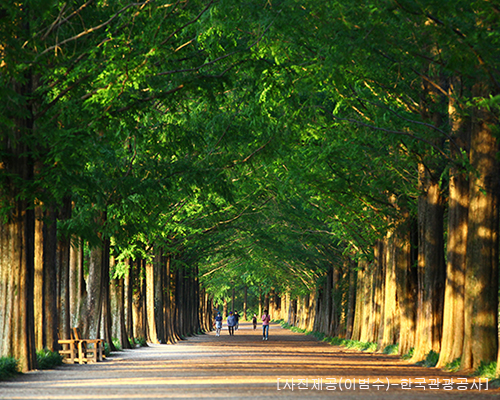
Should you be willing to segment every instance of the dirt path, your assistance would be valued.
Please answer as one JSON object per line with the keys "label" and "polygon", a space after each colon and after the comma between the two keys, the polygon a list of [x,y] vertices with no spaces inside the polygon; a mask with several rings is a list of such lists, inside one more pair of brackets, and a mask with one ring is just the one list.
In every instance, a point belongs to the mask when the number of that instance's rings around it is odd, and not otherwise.
{"label": "dirt path", "polygon": [[[262,341],[260,328],[255,331],[248,324],[242,324],[234,337],[227,336],[227,329],[219,338],[213,333],[190,338],[175,345],[158,345],[118,353],[104,362],[90,365],[65,365],[55,370],[31,372],[8,382],[0,382],[0,399],[127,399],[216,398],[248,399],[253,398],[329,398],[337,396],[344,398],[398,399],[443,398],[480,399],[500,397],[500,390],[489,388],[482,382],[481,390],[472,387],[474,379],[408,364],[393,356],[357,352],[319,342],[311,337],[285,330],[273,324],[270,329],[270,341]],[[453,379],[452,390],[444,390],[449,387]]]}

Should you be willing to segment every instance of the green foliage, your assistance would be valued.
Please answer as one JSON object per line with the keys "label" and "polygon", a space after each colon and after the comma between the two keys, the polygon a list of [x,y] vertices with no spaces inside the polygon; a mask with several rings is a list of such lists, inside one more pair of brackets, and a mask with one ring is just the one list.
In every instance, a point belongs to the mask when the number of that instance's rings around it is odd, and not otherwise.
{"label": "green foliage", "polygon": [[422,361],[417,362],[416,365],[417,365],[430,368],[435,367],[437,363],[439,360],[439,353],[434,352],[436,351],[431,350],[425,357],[426,358]]}
{"label": "green foliage", "polygon": [[414,353],[414,348],[412,348],[407,352],[409,353],[404,354],[402,357],[403,360],[408,360],[412,358]]}
{"label": "green foliage", "polygon": [[453,372],[458,372],[460,369],[461,364],[461,360],[459,357],[451,362],[446,364],[443,369],[446,371]]}
{"label": "green foliage", "polygon": [[129,342],[132,348],[139,347],[147,347],[147,342],[145,338],[144,337],[140,337],[138,338],[129,338]]}
{"label": "green foliage", "polygon": [[111,352],[109,344],[106,342],[104,342],[104,354],[106,357],[110,357],[111,356]]}
{"label": "green foliage", "polygon": [[57,352],[51,351],[45,348],[37,351],[36,353],[38,368],[42,370],[55,368],[57,366],[62,365],[63,361],[63,357]]}
{"label": "green foliage", "polygon": [[384,350],[383,349],[383,354],[393,355],[394,354],[398,354],[398,349],[399,345],[397,344],[394,344],[386,346]]}
{"label": "green foliage", "polygon": [[283,321],[281,321],[280,324],[280,326],[293,332],[298,333],[308,333],[308,331],[304,329],[299,328],[289,324]]}
{"label": "green foliage", "polygon": [[19,373],[18,367],[19,361],[12,357],[1,357],[0,360],[0,380],[4,380],[9,378]]}
{"label": "green foliage", "polygon": [[486,378],[492,380],[496,378],[497,378],[496,373],[497,363],[496,361],[490,362],[489,363],[481,361],[480,365],[478,367],[474,372],[474,375],[479,377]]}
{"label": "green foliage", "polygon": [[117,351],[121,351],[122,349],[121,343],[119,339],[115,337],[113,337],[112,340],[114,346]]}

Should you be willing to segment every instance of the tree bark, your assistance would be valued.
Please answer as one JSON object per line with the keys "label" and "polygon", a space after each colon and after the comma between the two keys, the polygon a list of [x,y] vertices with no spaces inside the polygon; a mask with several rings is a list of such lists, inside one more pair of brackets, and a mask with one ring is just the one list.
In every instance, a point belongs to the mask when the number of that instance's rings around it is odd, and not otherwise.
{"label": "tree bark", "polygon": [[[487,362],[497,360],[498,344],[498,267],[499,257],[498,250],[499,208],[498,155],[499,145],[495,127],[498,119],[487,108],[481,108],[476,110],[473,120],[473,127],[471,137],[470,162],[476,173],[472,172],[469,177],[469,194],[470,198],[468,220],[465,291],[465,326],[464,345],[461,368],[465,370],[478,367],[482,361]],[[473,89],[475,97],[488,97],[491,92],[487,86],[479,83]]]}
{"label": "tree bark", "polygon": [[155,312],[155,283],[156,279],[155,268],[155,264],[153,263],[147,262],[145,267],[146,277],[146,296],[147,318],[147,341],[153,343],[159,343],[157,334]]}
{"label": "tree bark", "polygon": [[441,345],[440,357],[436,367],[441,368],[462,357],[464,338],[464,302],[465,272],[467,248],[468,224],[469,192],[469,184],[467,175],[458,165],[463,154],[469,154],[470,143],[470,119],[463,116],[463,112],[459,110],[456,98],[461,90],[461,82],[455,78],[450,84],[450,92],[449,111],[452,142],[450,146],[451,157],[457,164],[451,164],[449,175],[448,232],[446,275],[443,322],[443,333]]}
{"label": "tree bark", "polygon": [[431,350],[439,354],[442,329],[442,323],[444,296],[444,280],[445,276],[443,234],[443,220],[444,210],[439,182],[429,174],[424,165],[419,164],[420,191],[418,215],[419,221],[418,291],[416,338],[414,354],[412,362],[423,360]]}
{"label": "tree bark", "polygon": [[417,268],[413,267],[414,262],[418,258],[412,255],[412,247],[417,248],[416,229],[414,222],[406,209],[402,209],[401,213],[403,216],[397,228],[395,238],[395,253],[397,294],[400,318],[399,343],[399,355],[407,355],[415,345],[416,314],[417,284],[418,280],[417,273]]}

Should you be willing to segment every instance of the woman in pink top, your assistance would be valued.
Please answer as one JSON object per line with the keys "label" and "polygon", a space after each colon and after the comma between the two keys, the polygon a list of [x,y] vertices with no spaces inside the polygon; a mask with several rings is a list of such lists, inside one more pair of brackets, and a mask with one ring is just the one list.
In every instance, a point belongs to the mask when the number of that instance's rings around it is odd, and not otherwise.
{"label": "woman in pink top", "polygon": [[268,315],[268,310],[264,310],[264,312],[262,316],[263,332],[263,340],[268,340],[268,336],[270,320],[271,320],[269,313]]}

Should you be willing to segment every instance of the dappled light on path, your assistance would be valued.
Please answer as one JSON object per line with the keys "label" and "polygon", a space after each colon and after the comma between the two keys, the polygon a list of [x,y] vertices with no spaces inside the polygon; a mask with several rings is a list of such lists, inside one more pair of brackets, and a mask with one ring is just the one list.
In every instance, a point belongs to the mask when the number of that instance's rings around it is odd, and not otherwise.
{"label": "dappled light on path", "polygon": [[482,386],[472,390],[474,378],[420,367],[406,363],[393,356],[357,352],[319,342],[309,336],[284,330],[275,324],[271,325],[269,341],[261,341],[261,330],[254,330],[247,324],[243,324],[234,336],[229,336],[225,330],[220,338],[211,333],[190,338],[175,345],[154,345],[144,348],[118,352],[104,362],[91,365],[64,365],[56,370],[30,373],[11,381],[0,383],[0,399],[156,399],[179,398],[329,398],[338,395],[348,398],[366,397],[379,399],[398,398],[460,398],[467,399],[497,397],[499,393],[476,379]]}

